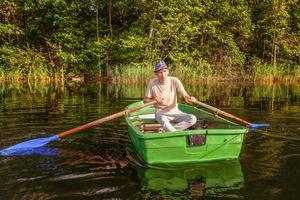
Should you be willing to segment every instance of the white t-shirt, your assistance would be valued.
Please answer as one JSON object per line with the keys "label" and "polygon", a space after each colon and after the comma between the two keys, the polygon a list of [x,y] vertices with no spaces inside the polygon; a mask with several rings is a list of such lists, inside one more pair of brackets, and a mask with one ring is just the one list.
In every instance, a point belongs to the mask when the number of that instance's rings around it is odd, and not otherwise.
{"label": "white t-shirt", "polygon": [[162,85],[157,78],[149,81],[146,91],[145,96],[149,98],[154,98],[159,97],[159,96],[163,98],[162,102],[158,104],[155,104],[156,110],[156,112],[166,112],[178,107],[177,102],[177,92],[178,92],[183,96],[187,95],[187,94],[181,82],[178,78],[174,77],[168,77],[165,82]]}

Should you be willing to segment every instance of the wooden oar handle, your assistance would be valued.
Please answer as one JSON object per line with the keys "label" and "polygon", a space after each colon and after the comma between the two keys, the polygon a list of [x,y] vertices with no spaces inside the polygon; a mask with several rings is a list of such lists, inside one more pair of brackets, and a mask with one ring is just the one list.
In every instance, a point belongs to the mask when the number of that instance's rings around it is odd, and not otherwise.
{"label": "wooden oar handle", "polygon": [[91,122],[87,124],[71,129],[67,131],[62,132],[58,134],[57,134],[60,138],[73,133],[89,128],[100,124],[126,115],[131,112],[133,112],[135,111],[143,108],[156,103],[156,101],[154,100],[136,107],[131,108],[114,114],[109,116],[107,116]]}
{"label": "wooden oar handle", "polygon": [[198,104],[198,105],[213,111],[217,114],[219,114],[227,117],[237,121],[238,122],[239,122],[244,125],[248,127],[251,126],[251,123],[248,122],[233,115],[219,109],[214,107],[198,101],[196,100],[192,102],[194,102],[194,103]]}

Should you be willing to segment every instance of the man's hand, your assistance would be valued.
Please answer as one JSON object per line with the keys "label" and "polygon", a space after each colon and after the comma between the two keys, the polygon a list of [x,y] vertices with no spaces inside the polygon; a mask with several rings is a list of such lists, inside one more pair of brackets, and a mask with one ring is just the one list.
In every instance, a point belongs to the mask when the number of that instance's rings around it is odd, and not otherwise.
{"label": "man's hand", "polygon": [[192,103],[196,101],[197,101],[195,97],[187,95],[188,96],[184,96],[185,102],[188,103]]}

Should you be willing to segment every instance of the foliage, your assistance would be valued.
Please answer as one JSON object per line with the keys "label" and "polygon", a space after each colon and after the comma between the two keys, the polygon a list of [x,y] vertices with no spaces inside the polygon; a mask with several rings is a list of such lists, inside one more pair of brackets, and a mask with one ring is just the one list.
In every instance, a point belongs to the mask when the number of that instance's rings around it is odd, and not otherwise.
{"label": "foliage", "polygon": [[44,0],[40,1],[32,0],[2,0],[0,4],[0,41],[1,57],[0,75],[3,77],[9,74],[8,78],[33,77],[41,76],[50,77],[57,77],[63,80],[79,76],[113,76],[115,80],[130,77],[134,80],[151,77],[153,61],[161,59],[165,60],[172,68],[173,74],[187,80],[212,79],[216,77],[228,79],[247,75],[260,76],[285,76],[289,74],[299,75],[300,55],[300,5],[298,0],[289,0],[285,1],[273,0],[256,1],[252,0],[223,0],[209,1],[201,0],[197,1],[155,0],[125,0],[121,1],[103,0]]}
{"label": "foliage", "polygon": [[28,79],[29,80],[46,79],[50,79],[51,65],[46,59],[42,53],[35,51],[31,49],[23,49],[3,46],[0,50],[0,67],[1,77],[13,80],[13,79],[20,80]]}

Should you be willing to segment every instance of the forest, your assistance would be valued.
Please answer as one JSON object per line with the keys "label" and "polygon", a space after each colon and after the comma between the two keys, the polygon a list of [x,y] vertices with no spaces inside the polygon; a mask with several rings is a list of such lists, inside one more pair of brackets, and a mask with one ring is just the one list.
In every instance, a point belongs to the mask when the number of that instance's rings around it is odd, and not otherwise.
{"label": "forest", "polygon": [[300,81],[300,2],[296,0],[185,0],[75,0],[2,0],[0,4],[0,80],[5,81],[40,80],[49,80],[66,81],[78,78],[88,80],[141,81],[153,75],[153,63],[157,60],[163,60],[170,66],[172,74],[186,80],[197,81],[207,79],[217,80],[221,79],[228,80],[242,79],[275,81],[286,80]]}

